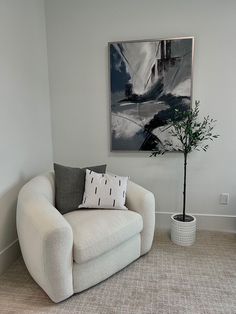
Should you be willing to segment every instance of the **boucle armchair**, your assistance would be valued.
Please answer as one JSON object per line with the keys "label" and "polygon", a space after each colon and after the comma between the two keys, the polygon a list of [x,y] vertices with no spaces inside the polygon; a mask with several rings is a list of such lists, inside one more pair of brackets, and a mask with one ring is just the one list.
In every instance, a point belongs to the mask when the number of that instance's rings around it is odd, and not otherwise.
{"label": "boucle armchair", "polygon": [[100,210],[92,209],[78,210],[62,215],[54,206],[54,173],[50,173],[33,178],[23,187],[19,194],[17,208],[17,230],[21,249],[24,261],[32,277],[54,302],[59,302],[102,281],[123,268],[150,250],[153,240],[155,220],[155,202],[153,194],[140,186],[130,181],[128,184],[126,204],[129,210]]}

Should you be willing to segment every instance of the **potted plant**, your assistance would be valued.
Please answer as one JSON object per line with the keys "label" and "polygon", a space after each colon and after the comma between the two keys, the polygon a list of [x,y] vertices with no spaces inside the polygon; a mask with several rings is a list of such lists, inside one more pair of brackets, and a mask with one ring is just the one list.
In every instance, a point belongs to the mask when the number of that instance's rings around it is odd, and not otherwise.
{"label": "potted plant", "polygon": [[[195,106],[186,111],[182,111],[178,109],[175,109],[174,119],[170,121],[171,127],[170,133],[172,136],[177,138],[181,145],[181,149],[178,149],[184,154],[184,171],[183,194],[183,210],[181,214],[175,214],[171,216],[171,238],[174,243],[185,246],[191,245],[195,242],[196,228],[196,218],[192,215],[186,214],[186,186],[187,168],[188,154],[194,150],[201,150],[205,151],[209,148],[207,142],[216,139],[220,135],[213,134],[214,125],[216,121],[207,116],[200,122],[199,119],[199,101],[195,101]],[[168,150],[163,147],[159,150],[153,151],[151,156],[156,156],[170,150],[168,145]]]}

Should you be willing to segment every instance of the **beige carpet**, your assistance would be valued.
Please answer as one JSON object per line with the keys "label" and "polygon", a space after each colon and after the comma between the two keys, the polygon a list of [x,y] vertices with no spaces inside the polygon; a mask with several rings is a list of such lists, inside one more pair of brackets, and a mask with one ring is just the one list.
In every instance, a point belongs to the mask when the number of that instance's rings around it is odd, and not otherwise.
{"label": "beige carpet", "polygon": [[195,246],[187,248],[177,246],[171,243],[167,234],[157,234],[151,252],[104,282],[86,291],[76,295],[57,305],[51,302],[45,294],[30,277],[21,258],[4,274],[0,278],[0,313],[66,313],[107,314],[119,313],[142,314],[160,313],[167,314],[185,313],[192,314],[220,313],[231,314],[236,314],[236,235],[223,233],[199,232]]}

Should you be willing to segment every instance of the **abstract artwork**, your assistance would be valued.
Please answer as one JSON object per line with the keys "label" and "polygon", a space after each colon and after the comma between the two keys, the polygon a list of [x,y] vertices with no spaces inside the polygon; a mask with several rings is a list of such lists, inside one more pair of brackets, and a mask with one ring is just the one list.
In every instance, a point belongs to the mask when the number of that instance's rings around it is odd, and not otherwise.
{"label": "abstract artwork", "polygon": [[192,71],[193,49],[193,37],[181,38],[158,40],[115,42],[109,43],[110,73],[111,113],[111,151],[152,151],[164,148],[173,147],[169,150],[178,150],[178,141],[170,136],[171,125],[176,109],[183,111],[190,109],[192,98]]}

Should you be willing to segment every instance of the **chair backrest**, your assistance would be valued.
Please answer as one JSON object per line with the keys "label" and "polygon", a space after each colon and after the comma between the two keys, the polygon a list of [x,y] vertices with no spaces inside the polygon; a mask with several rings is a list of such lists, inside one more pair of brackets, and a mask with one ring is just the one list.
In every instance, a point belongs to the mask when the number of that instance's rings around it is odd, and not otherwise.
{"label": "chair backrest", "polygon": [[18,199],[20,199],[25,198],[23,199],[30,198],[40,196],[40,195],[45,197],[54,207],[55,203],[55,189],[54,176],[54,172],[49,172],[51,173],[46,173],[33,178],[22,187],[20,191]]}

